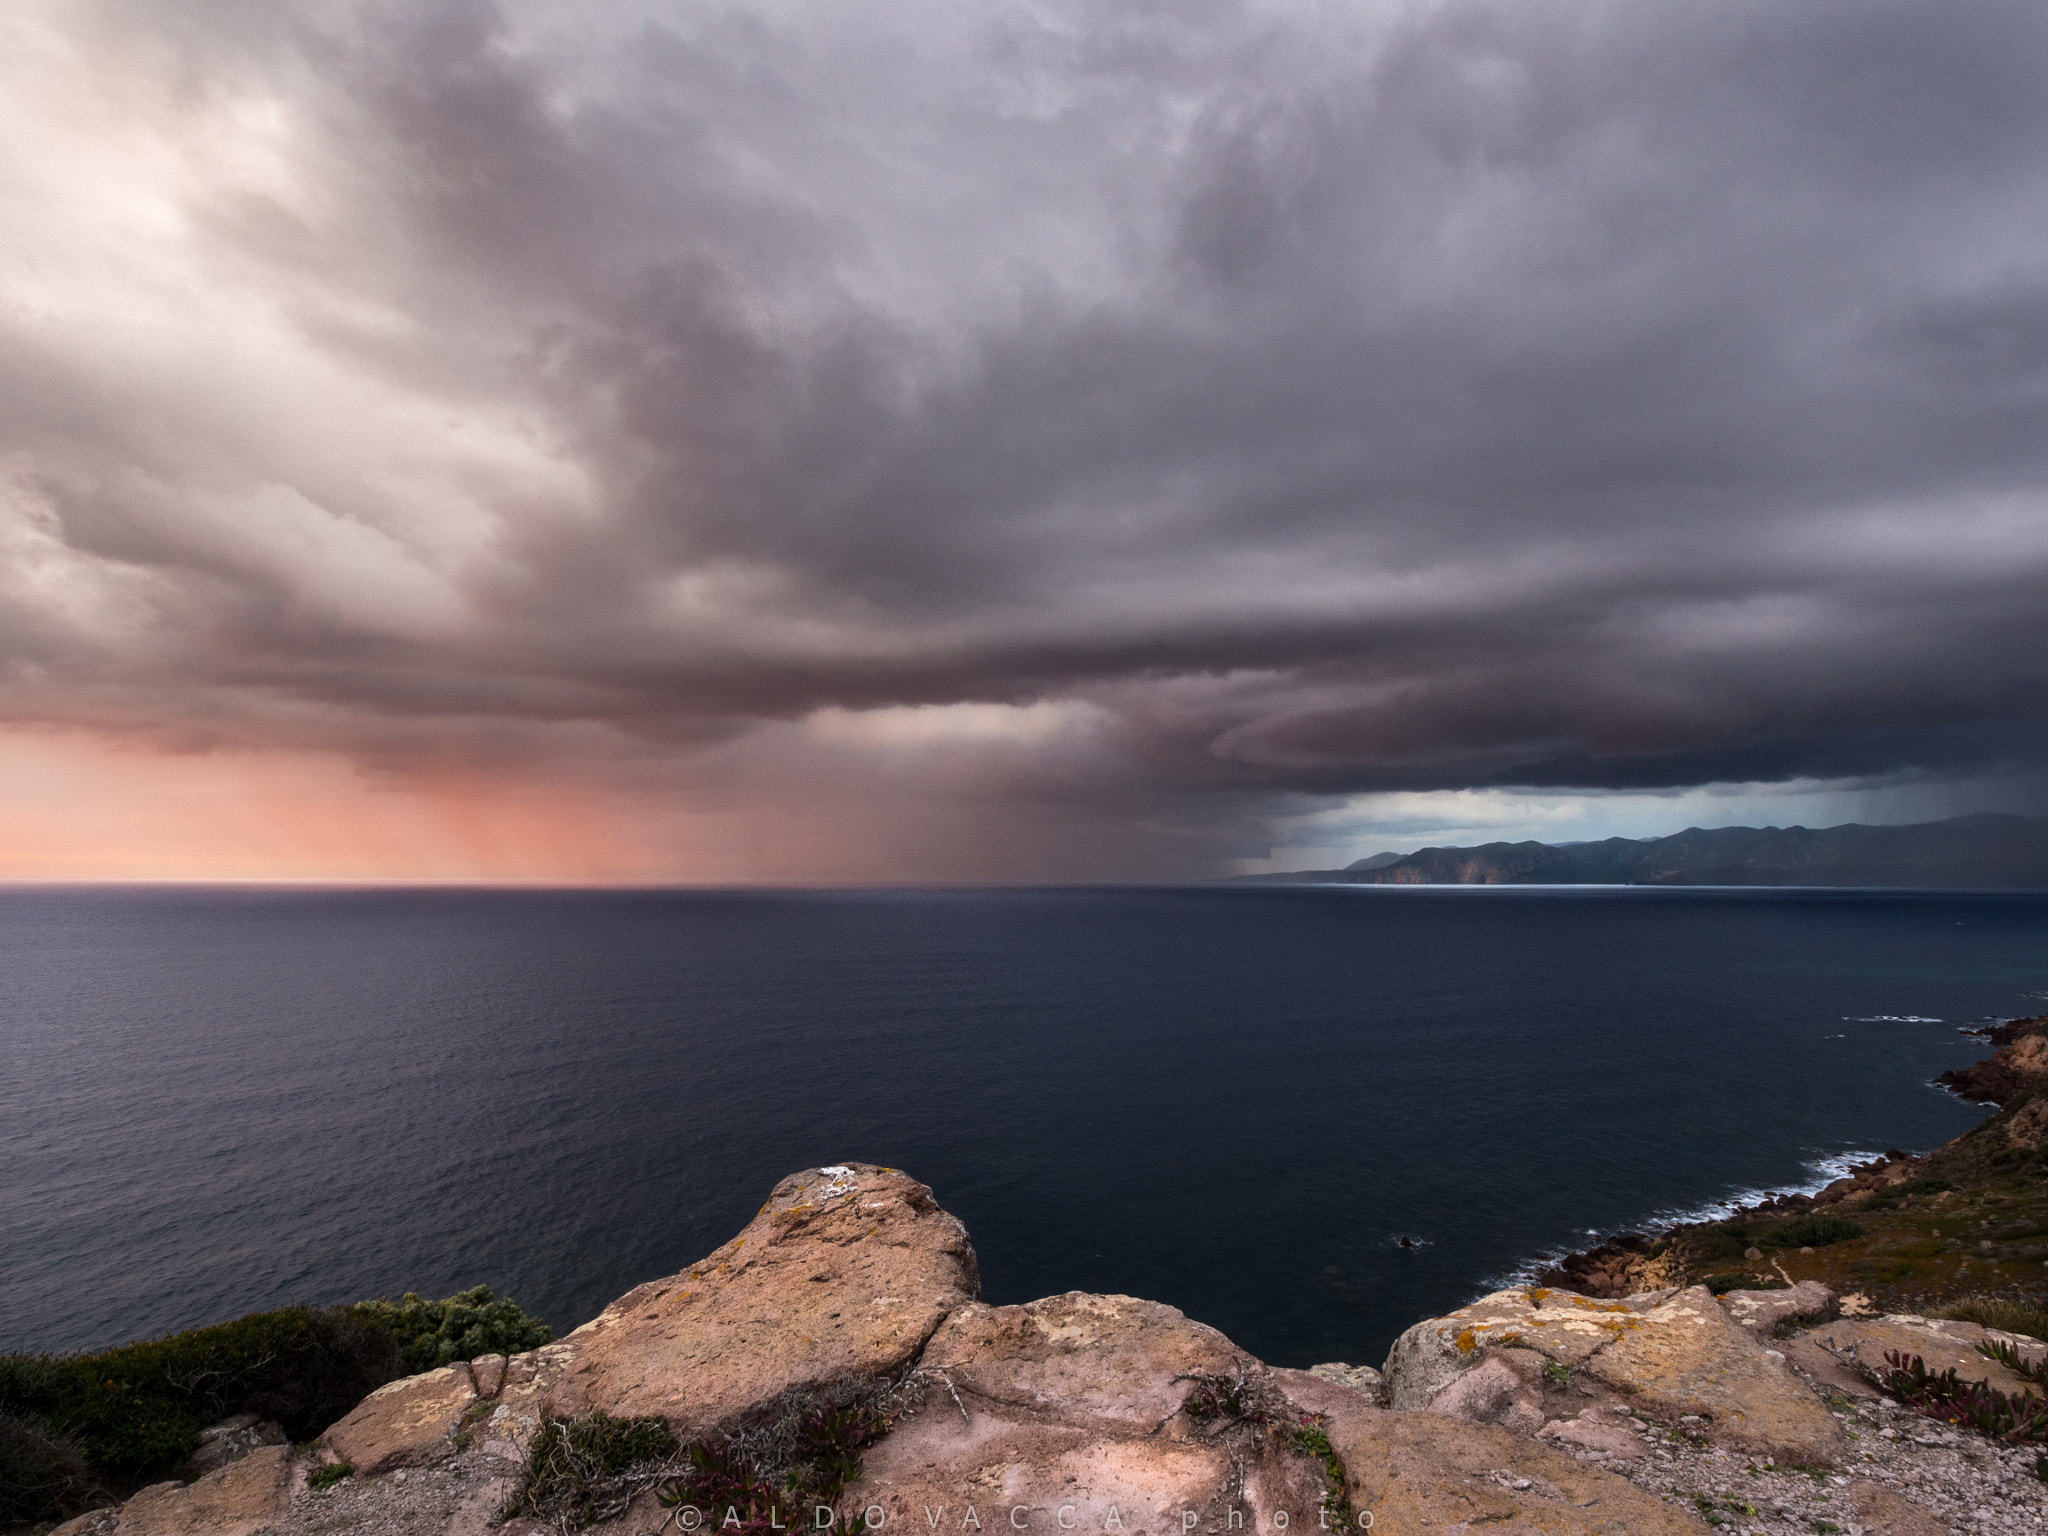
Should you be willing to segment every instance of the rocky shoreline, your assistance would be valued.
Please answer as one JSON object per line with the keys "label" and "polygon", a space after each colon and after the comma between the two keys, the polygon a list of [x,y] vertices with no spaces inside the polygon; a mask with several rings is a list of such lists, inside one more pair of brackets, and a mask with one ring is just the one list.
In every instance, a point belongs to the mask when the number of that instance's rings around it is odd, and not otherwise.
{"label": "rocky shoreline", "polygon": [[583,1529],[614,1535],[926,1532],[1198,1536],[1352,1530],[1462,1536],[1496,1527],[1562,1536],[1650,1536],[1717,1529],[1743,1536],[1921,1536],[2048,1531],[2048,1422],[1992,1437],[1912,1408],[1928,1394],[1886,1364],[1895,1355],[2020,1402],[2048,1372],[2040,1334],[1930,1314],[1943,1299],[1992,1296],[2016,1308],[2041,1301],[2048,1261],[2048,1016],[2001,1026],[1991,1060],[1957,1074],[1965,1091],[2002,1093],[1998,1113],[1934,1154],[1877,1158],[1819,1192],[1568,1258],[1554,1284],[1517,1285],[1407,1329],[1381,1367],[1332,1361],[1304,1371],[1271,1366],[1170,1307],[1136,1298],[1069,1293],[1014,1307],[985,1305],[967,1229],[907,1173],[856,1163],[807,1170],[782,1181],[747,1229],[695,1265],[632,1290],[567,1338],[521,1354],[485,1356],[391,1382],[306,1446],[251,1424],[215,1437],[226,1460],[195,1480],[162,1483],[57,1528],[61,1536],[530,1536]]}
{"label": "rocky shoreline", "polygon": [[[2048,1139],[2048,1098],[2038,1097],[2048,1078],[2048,1013],[1973,1031],[1994,1048],[1985,1059],[1941,1074],[1935,1081],[1970,1102],[1997,1106],[1999,1113],[1934,1151],[1916,1156],[1895,1148],[1848,1169],[1815,1193],[1781,1192],[1732,1209],[1718,1220],[1678,1222],[1645,1233],[1625,1232],[1531,1267],[1532,1282],[1609,1298],[1653,1288],[1688,1270],[1702,1276],[1714,1253],[1729,1261],[1727,1229],[1762,1226],[1811,1213],[1834,1213],[1862,1220],[1878,1213],[1939,1205],[1965,1225],[1978,1222],[1973,1199],[2014,1163],[2040,1153]],[[1952,1279],[1932,1273],[1893,1276],[1877,1283],[1894,1300],[1931,1304],[1960,1293]],[[1721,1267],[1766,1282],[1777,1265],[1756,1268],[1766,1255]],[[1998,1278],[2023,1290],[2029,1277],[2014,1274]],[[1909,1298],[1910,1280],[1925,1282]],[[1969,1283],[1984,1279],[1980,1269]]]}

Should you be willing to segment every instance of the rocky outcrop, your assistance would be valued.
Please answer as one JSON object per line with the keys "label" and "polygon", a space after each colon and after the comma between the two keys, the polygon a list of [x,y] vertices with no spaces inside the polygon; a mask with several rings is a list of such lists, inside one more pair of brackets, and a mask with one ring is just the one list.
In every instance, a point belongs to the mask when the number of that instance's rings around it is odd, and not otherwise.
{"label": "rocky outcrop", "polygon": [[1986,1039],[1996,1048],[1988,1058],[1941,1074],[1936,1080],[1972,1102],[2006,1105],[2048,1076],[2048,1014],[2014,1020],[1986,1031]]}
{"label": "rocky outcrop", "polygon": [[402,1380],[379,1390],[322,1437],[321,1451],[366,1473],[418,1465],[445,1455],[460,1432],[515,1462],[544,1416],[572,1417],[600,1410],[620,1417],[660,1414],[687,1440],[747,1419],[781,1394],[847,1377],[898,1373],[914,1359],[943,1320],[979,1293],[975,1258],[963,1225],[937,1205],[928,1188],[899,1171],[857,1164],[809,1170],[781,1181],[746,1230],[679,1274],[639,1286],[564,1339],[510,1361],[495,1357]]}
{"label": "rocky outcrop", "polygon": [[1535,1438],[1498,1426],[1469,1424],[1437,1415],[1379,1410],[1327,1383],[1296,1373],[1281,1373],[1296,1406],[1322,1416],[1324,1431],[1345,1469],[1346,1488],[1354,1510],[1372,1516],[1371,1530],[1383,1532],[1472,1531],[1495,1528],[1569,1536],[1698,1536],[1706,1529],[1696,1516]]}
{"label": "rocky outcrop", "polygon": [[1931,1373],[1954,1369],[1965,1379],[1984,1381],[2010,1395],[2031,1389],[2023,1378],[1982,1353],[1978,1346],[1995,1340],[2011,1345],[2022,1357],[2038,1363],[2048,1351],[2039,1341],[1986,1329],[1976,1323],[1899,1314],[1880,1317],[1842,1319],[1783,1342],[1778,1347],[1813,1378],[1846,1395],[1869,1398],[1880,1394],[1862,1370],[1884,1368],[1888,1353],[1921,1358]]}
{"label": "rocky outcrop", "polygon": [[1839,1309],[1835,1294],[1826,1287],[1811,1281],[1803,1281],[1789,1288],[1763,1291],[1735,1290],[1724,1293],[1719,1299],[1721,1306],[1736,1322],[1761,1338],[1773,1337],[1781,1325],[1796,1321],[1825,1321],[1835,1317]]}
{"label": "rocky outcrop", "polygon": [[707,1433],[785,1392],[847,1375],[871,1376],[898,1372],[912,1361],[947,1317],[980,1294],[975,1257],[963,1224],[939,1207],[928,1188],[902,1173],[863,1164],[802,1172],[780,1182],[749,1227],[726,1245],[675,1276],[638,1287],[567,1338],[561,1369],[544,1394],[548,1411],[569,1416],[599,1409],[618,1415],[660,1414],[686,1439]]}
{"label": "rocky outcrop", "polygon": [[943,1528],[960,1527],[969,1509],[1021,1528],[1167,1533],[1216,1532],[1315,1524],[1326,1484],[1323,1465],[1293,1447],[1294,1413],[1273,1372],[1217,1332],[1155,1302],[1075,1293],[1015,1307],[966,1306],[947,1321],[925,1351],[922,1366],[944,1389],[942,1396],[866,1454],[863,1476],[846,1490],[847,1506],[913,1525],[938,1510]]}
{"label": "rocky outcrop", "polygon": [[402,1467],[420,1465],[443,1457],[461,1419],[476,1398],[473,1379],[466,1365],[441,1368],[388,1384],[374,1392],[321,1438],[321,1448],[332,1461],[347,1464],[366,1476]]}
{"label": "rocky outcrop", "polygon": [[1831,1465],[1843,1449],[1842,1432],[1832,1416],[1771,1349],[1702,1287],[1604,1302],[1544,1287],[1505,1291],[1410,1328],[1396,1341],[1386,1369],[1390,1404],[1538,1433],[1554,1418],[1583,1414],[1583,1402],[1545,1389],[1578,1383],[1580,1394],[1661,1419],[1695,1417],[1711,1439],[1732,1449],[1800,1464]]}
{"label": "rocky outcrop", "polygon": [[292,1452],[288,1446],[262,1446],[189,1484],[168,1482],[142,1489],[117,1510],[96,1512],[60,1526],[52,1536],[254,1536],[266,1530],[284,1509],[293,1481]]}
{"label": "rocky outcrop", "polygon": [[[981,1304],[968,1235],[921,1184],[894,1170],[849,1163],[787,1178],[739,1237],[677,1274],[635,1289],[564,1340],[509,1359],[492,1355],[390,1384],[328,1430],[310,1459],[267,1445],[189,1484],[164,1484],[65,1529],[68,1536],[299,1536],[356,1529],[401,1536],[485,1536],[517,1483],[533,1434],[548,1417],[659,1415],[684,1442],[727,1445],[792,1422],[789,1405],[859,1382],[886,1393],[891,1421],[824,1515],[835,1529],[991,1535],[998,1529],[1111,1536],[1199,1536],[1362,1529],[1448,1533],[1496,1525],[1561,1536],[1699,1536],[1704,1502],[1686,1487],[1723,1486],[1728,1509],[1792,1464],[1811,1469],[1775,1494],[1808,1530],[1845,1507],[1827,1500],[1851,1478],[1817,1475],[1849,1455],[1839,1417],[1792,1367],[1807,1356],[1849,1375],[1869,1352],[1909,1342],[1935,1369],[1954,1361],[2003,1380],[1974,1350],[1982,1329],[1905,1317],[1843,1319],[1779,1340],[1784,1325],[1830,1319],[1835,1298],[1820,1285],[1715,1298],[1699,1287],[1604,1299],[1544,1286],[1500,1292],[1404,1332],[1381,1371],[1334,1362],[1306,1371],[1275,1369],[1170,1306],[1129,1297],[1071,1293],[1011,1307]],[[1891,1480],[1854,1495],[1864,1529],[1910,1531],[1926,1512]],[[595,1528],[609,1536],[651,1536],[678,1516],[644,1487]],[[1945,1454],[1947,1442],[1884,1430],[1887,1457]],[[534,1520],[503,1523],[502,1536],[539,1536]]]}

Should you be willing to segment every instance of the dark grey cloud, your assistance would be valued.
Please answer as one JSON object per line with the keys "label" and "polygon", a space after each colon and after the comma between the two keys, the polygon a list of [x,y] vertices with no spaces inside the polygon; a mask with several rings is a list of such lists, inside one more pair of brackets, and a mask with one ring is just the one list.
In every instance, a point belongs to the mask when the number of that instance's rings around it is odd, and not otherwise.
{"label": "dark grey cloud", "polygon": [[1206,3],[1002,8],[344,3],[282,7],[31,4],[13,26],[46,87],[18,101],[8,193],[34,215],[0,328],[0,449],[14,573],[0,590],[6,709],[18,721],[325,746],[389,766],[457,739],[544,763],[554,751],[714,801],[737,781],[855,785],[900,807],[978,805],[996,873],[1026,844],[1099,845],[1106,825],[1157,830],[1116,846],[1134,870],[1197,869],[1318,797],[1507,785],[1579,790],[2031,773],[2048,721],[2048,96],[2048,17],[2023,4],[1628,5],[1536,0],[1318,8]]}

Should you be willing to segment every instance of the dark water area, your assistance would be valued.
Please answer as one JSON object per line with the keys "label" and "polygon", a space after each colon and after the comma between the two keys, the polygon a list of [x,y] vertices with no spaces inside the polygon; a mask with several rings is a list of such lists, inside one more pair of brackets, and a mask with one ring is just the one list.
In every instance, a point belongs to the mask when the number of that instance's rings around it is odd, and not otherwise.
{"label": "dark water area", "polygon": [[1269,887],[852,893],[17,889],[0,892],[0,1350],[96,1348],[282,1304],[492,1285],[566,1331],[638,1281],[673,1271],[734,1235],[787,1171],[855,1158],[909,1169],[970,1227],[992,1302],[1075,1289],[1125,1292],[1171,1302],[1276,1364],[1380,1360],[1398,1329],[1487,1288],[1538,1253],[1763,1188],[1811,1185],[1830,1156],[1938,1145],[1983,1113],[1928,1085],[1935,1073],[1983,1053],[1957,1026],[2037,1011],[2048,982],[2048,897],[1767,891]]}

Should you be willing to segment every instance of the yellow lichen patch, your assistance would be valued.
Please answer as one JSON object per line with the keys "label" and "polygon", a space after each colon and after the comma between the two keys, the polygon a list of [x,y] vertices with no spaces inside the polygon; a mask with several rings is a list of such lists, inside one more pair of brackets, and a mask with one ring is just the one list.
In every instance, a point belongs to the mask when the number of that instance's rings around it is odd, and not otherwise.
{"label": "yellow lichen patch", "polygon": [[1474,1331],[1469,1327],[1462,1330],[1457,1334],[1454,1342],[1460,1353],[1469,1354],[1477,1347]]}
{"label": "yellow lichen patch", "polygon": [[1547,1288],[1533,1288],[1527,1292],[1527,1299],[1532,1306],[1538,1306],[1553,1293]]}

